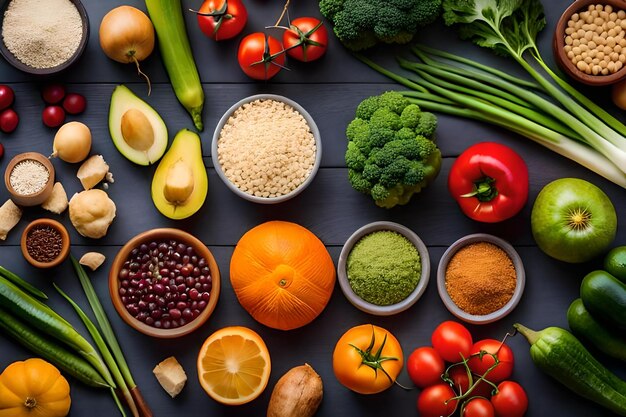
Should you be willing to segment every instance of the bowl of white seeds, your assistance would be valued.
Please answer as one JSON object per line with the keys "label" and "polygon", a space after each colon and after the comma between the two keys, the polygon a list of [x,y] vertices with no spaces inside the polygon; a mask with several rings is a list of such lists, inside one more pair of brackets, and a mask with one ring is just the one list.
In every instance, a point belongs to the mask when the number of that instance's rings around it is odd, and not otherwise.
{"label": "bowl of white seeds", "polygon": [[283,96],[267,94],[261,94],[244,98],[229,108],[219,121],[213,136],[211,153],[213,164],[218,175],[230,190],[239,196],[250,201],[263,204],[275,204],[291,199],[303,191],[312,181],[320,165],[322,148],[319,130],[309,113],[297,103]]}

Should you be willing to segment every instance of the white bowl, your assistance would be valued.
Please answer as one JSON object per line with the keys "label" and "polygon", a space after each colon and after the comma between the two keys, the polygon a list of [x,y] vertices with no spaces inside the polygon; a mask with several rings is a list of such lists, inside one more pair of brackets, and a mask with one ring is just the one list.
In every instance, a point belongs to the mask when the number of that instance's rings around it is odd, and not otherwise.
{"label": "white bowl", "polygon": [[[385,221],[380,221],[367,224],[359,229],[350,236],[344,245],[339,258],[337,272],[339,284],[345,296],[354,306],[363,311],[374,315],[387,316],[399,313],[409,308],[422,296],[426,289],[430,276],[430,263],[428,250],[426,246],[416,234],[406,227],[396,223]],[[420,256],[421,270],[420,278],[416,287],[407,298],[398,303],[392,305],[382,306],[371,303],[364,300],[354,292],[348,280],[346,265],[347,259],[354,245],[363,237],[374,232],[385,230],[393,231],[402,235],[410,241],[416,248]]]}
{"label": "white bowl", "polygon": [[[211,150],[211,156],[214,167],[219,177],[227,186],[232,191],[239,196],[250,201],[262,204],[273,204],[282,202],[290,199],[301,193],[313,180],[319,168],[322,154],[322,146],[321,137],[317,125],[311,116],[304,108],[294,101],[283,96],[270,94],[259,94],[244,98],[236,103],[228,109],[219,121],[213,134]],[[313,167],[309,175],[303,183],[290,192],[284,195],[276,197],[260,197],[244,192],[229,180],[225,174],[218,159],[218,141],[223,127],[234,112],[240,107],[256,100],[273,100],[285,103],[297,110],[305,119],[314,137],[316,146],[316,154]]]}
{"label": "white bowl", "polygon": [[[437,275],[437,285],[439,294],[446,308],[456,317],[466,322],[474,324],[486,324],[494,322],[501,319],[507,315],[516,307],[520,300],[524,290],[525,284],[525,272],[522,260],[519,255],[509,243],[502,239],[492,235],[479,233],[465,236],[456,241],[444,252],[438,266]],[[510,300],[501,308],[493,312],[486,315],[476,315],[468,313],[458,307],[453,301],[447,291],[445,283],[447,266],[454,255],[462,248],[470,244],[479,242],[485,242],[493,244],[504,250],[512,262],[516,272],[516,286],[513,294]]]}

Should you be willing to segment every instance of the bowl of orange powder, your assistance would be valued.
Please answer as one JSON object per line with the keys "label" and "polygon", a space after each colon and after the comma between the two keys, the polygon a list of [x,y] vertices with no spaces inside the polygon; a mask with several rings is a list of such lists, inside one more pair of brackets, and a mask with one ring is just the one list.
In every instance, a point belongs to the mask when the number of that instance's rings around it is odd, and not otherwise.
{"label": "bowl of orange powder", "polygon": [[512,246],[501,238],[487,234],[472,234],[459,239],[448,248],[441,258],[437,272],[437,284],[440,297],[449,311],[458,318],[471,324],[485,324],[494,322],[508,315],[518,304],[524,291],[525,281],[525,272],[521,258]]}

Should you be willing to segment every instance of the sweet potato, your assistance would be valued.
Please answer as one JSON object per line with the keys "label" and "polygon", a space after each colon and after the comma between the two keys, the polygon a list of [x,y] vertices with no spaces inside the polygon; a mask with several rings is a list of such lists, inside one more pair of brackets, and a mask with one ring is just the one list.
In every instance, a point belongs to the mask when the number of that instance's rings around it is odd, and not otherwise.
{"label": "sweet potato", "polygon": [[323,386],[321,378],[310,365],[306,364],[291,369],[279,379],[274,388],[270,399],[267,411],[267,417],[312,417],[317,410],[322,400],[323,394]]}

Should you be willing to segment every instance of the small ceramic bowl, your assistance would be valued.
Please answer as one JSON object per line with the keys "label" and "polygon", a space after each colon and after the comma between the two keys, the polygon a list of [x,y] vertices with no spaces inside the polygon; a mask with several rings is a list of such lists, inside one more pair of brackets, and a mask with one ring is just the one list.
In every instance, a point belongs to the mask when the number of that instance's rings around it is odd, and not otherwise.
{"label": "small ceramic bowl", "polygon": [[[55,267],[64,261],[69,254],[70,248],[70,237],[66,228],[59,222],[55,220],[46,218],[40,218],[29,223],[22,233],[20,245],[23,256],[31,265],[42,269]],[[27,246],[27,240],[32,231],[40,228],[44,228],[49,227],[57,231],[61,236],[61,240],[62,242],[60,252],[53,260],[46,262],[39,261],[33,257]]]}
{"label": "small ceramic bowl", "polygon": [[[350,236],[344,245],[339,258],[337,272],[339,284],[345,296],[354,306],[363,311],[374,315],[387,316],[399,313],[409,308],[422,296],[426,289],[430,276],[430,263],[429,254],[426,246],[416,234],[406,227],[396,223],[384,221],[380,221],[367,224],[359,229]],[[393,231],[402,235],[410,241],[416,248],[420,256],[421,264],[421,274],[417,285],[407,298],[396,304],[384,306],[377,305],[364,300],[354,292],[348,280],[347,271],[347,260],[350,253],[355,244],[363,237],[376,231]]]}
{"label": "small ceramic bowl", "polygon": [[[220,293],[220,274],[218,266],[210,250],[198,239],[192,235],[182,230],[170,228],[157,228],[141,233],[129,240],[120,250],[113,261],[109,274],[109,291],[114,307],[122,319],[130,326],[140,332],[153,337],[162,338],[176,338],[190,333],[202,326],[212,314],[217,304]],[[212,286],[209,299],[206,306],[195,319],[180,327],[167,329],[153,327],[133,317],[126,308],[122,301],[119,293],[120,283],[118,276],[125,262],[130,256],[132,249],[139,248],[143,243],[148,244],[153,241],[167,241],[175,240],[193,248],[197,256],[205,259],[209,268],[212,281]]]}
{"label": "small ceramic bowl", "polygon": [[[501,319],[510,313],[518,304],[522,296],[525,285],[525,271],[521,258],[512,246],[502,239],[492,235],[479,233],[470,235],[463,237],[452,244],[443,254],[437,270],[437,285],[439,294],[444,304],[449,311],[458,318],[469,323],[476,324],[486,324],[494,322]],[[449,262],[460,249],[470,244],[484,242],[493,244],[504,250],[512,262],[516,272],[516,286],[513,294],[510,300],[501,308],[489,314],[483,315],[476,315],[465,312],[454,303],[447,291],[446,286],[446,272]]]}
{"label": "small ceramic bowl", "polygon": [[[10,197],[16,205],[25,206],[34,206],[42,204],[51,195],[54,183],[55,175],[55,171],[53,166],[50,162],[48,158],[41,154],[36,152],[26,152],[15,156],[8,164],[6,168],[4,177],[5,185],[10,195]],[[48,170],[49,176],[47,183],[40,191],[32,194],[21,194],[16,191],[11,184],[10,176],[16,165],[26,160],[33,160],[40,163]]]}
{"label": "small ceramic bowl", "polygon": [[[81,39],[77,48],[73,55],[66,61],[59,65],[49,68],[36,68],[28,65],[17,59],[13,54],[6,46],[4,41],[0,41],[0,52],[8,63],[19,70],[26,73],[37,76],[49,76],[58,74],[64,71],[73,65],[82,55],[88,43],[90,27],[89,26],[89,19],[85,8],[80,0],[70,0],[78,10],[82,23],[82,30]],[[0,31],[2,29],[5,12],[11,0],[7,0],[0,8]],[[45,12],[45,7],[41,9]]]}
{"label": "small ceramic bowl", "polygon": [[[221,118],[218,123],[213,136],[211,150],[211,155],[213,164],[218,175],[230,190],[242,198],[256,203],[265,204],[274,204],[286,201],[294,197],[299,194],[307,188],[313,180],[319,168],[322,154],[322,144],[319,130],[314,120],[304,108],[294,101],[282,96],[270,94],[258,94],[242,99],[229,108]],[[309,175],[303,183],[287,194],[275,197],[260,197],[244,192],[229,180],[226,176],[218,159],[218,143],[223,127],[235,111],[242,106],[256,100],[273,100],[283,102],[297,110],[305,119],[314,137],[316,146],[316,153],[313,167]]]}
{"label": "small ceramic bowl", "polygon": [[568,22],[574,13],[585,11],[589,5],[595,4],[611,5],[616,12],[620,10],[626,10],[626,3],[622,0],[575,0],[563,13],[557,23],[553,39],[553,52],[555,59],[560,67],[570,76],[574,79],[585,84],[596,86],[602,86],[616,83],[626,77],[626,65],[616,72],[612,74],[602,75],[590,75],[578,69],[567,56],[567,54],[564,49],[565,45],[565,31]]}

